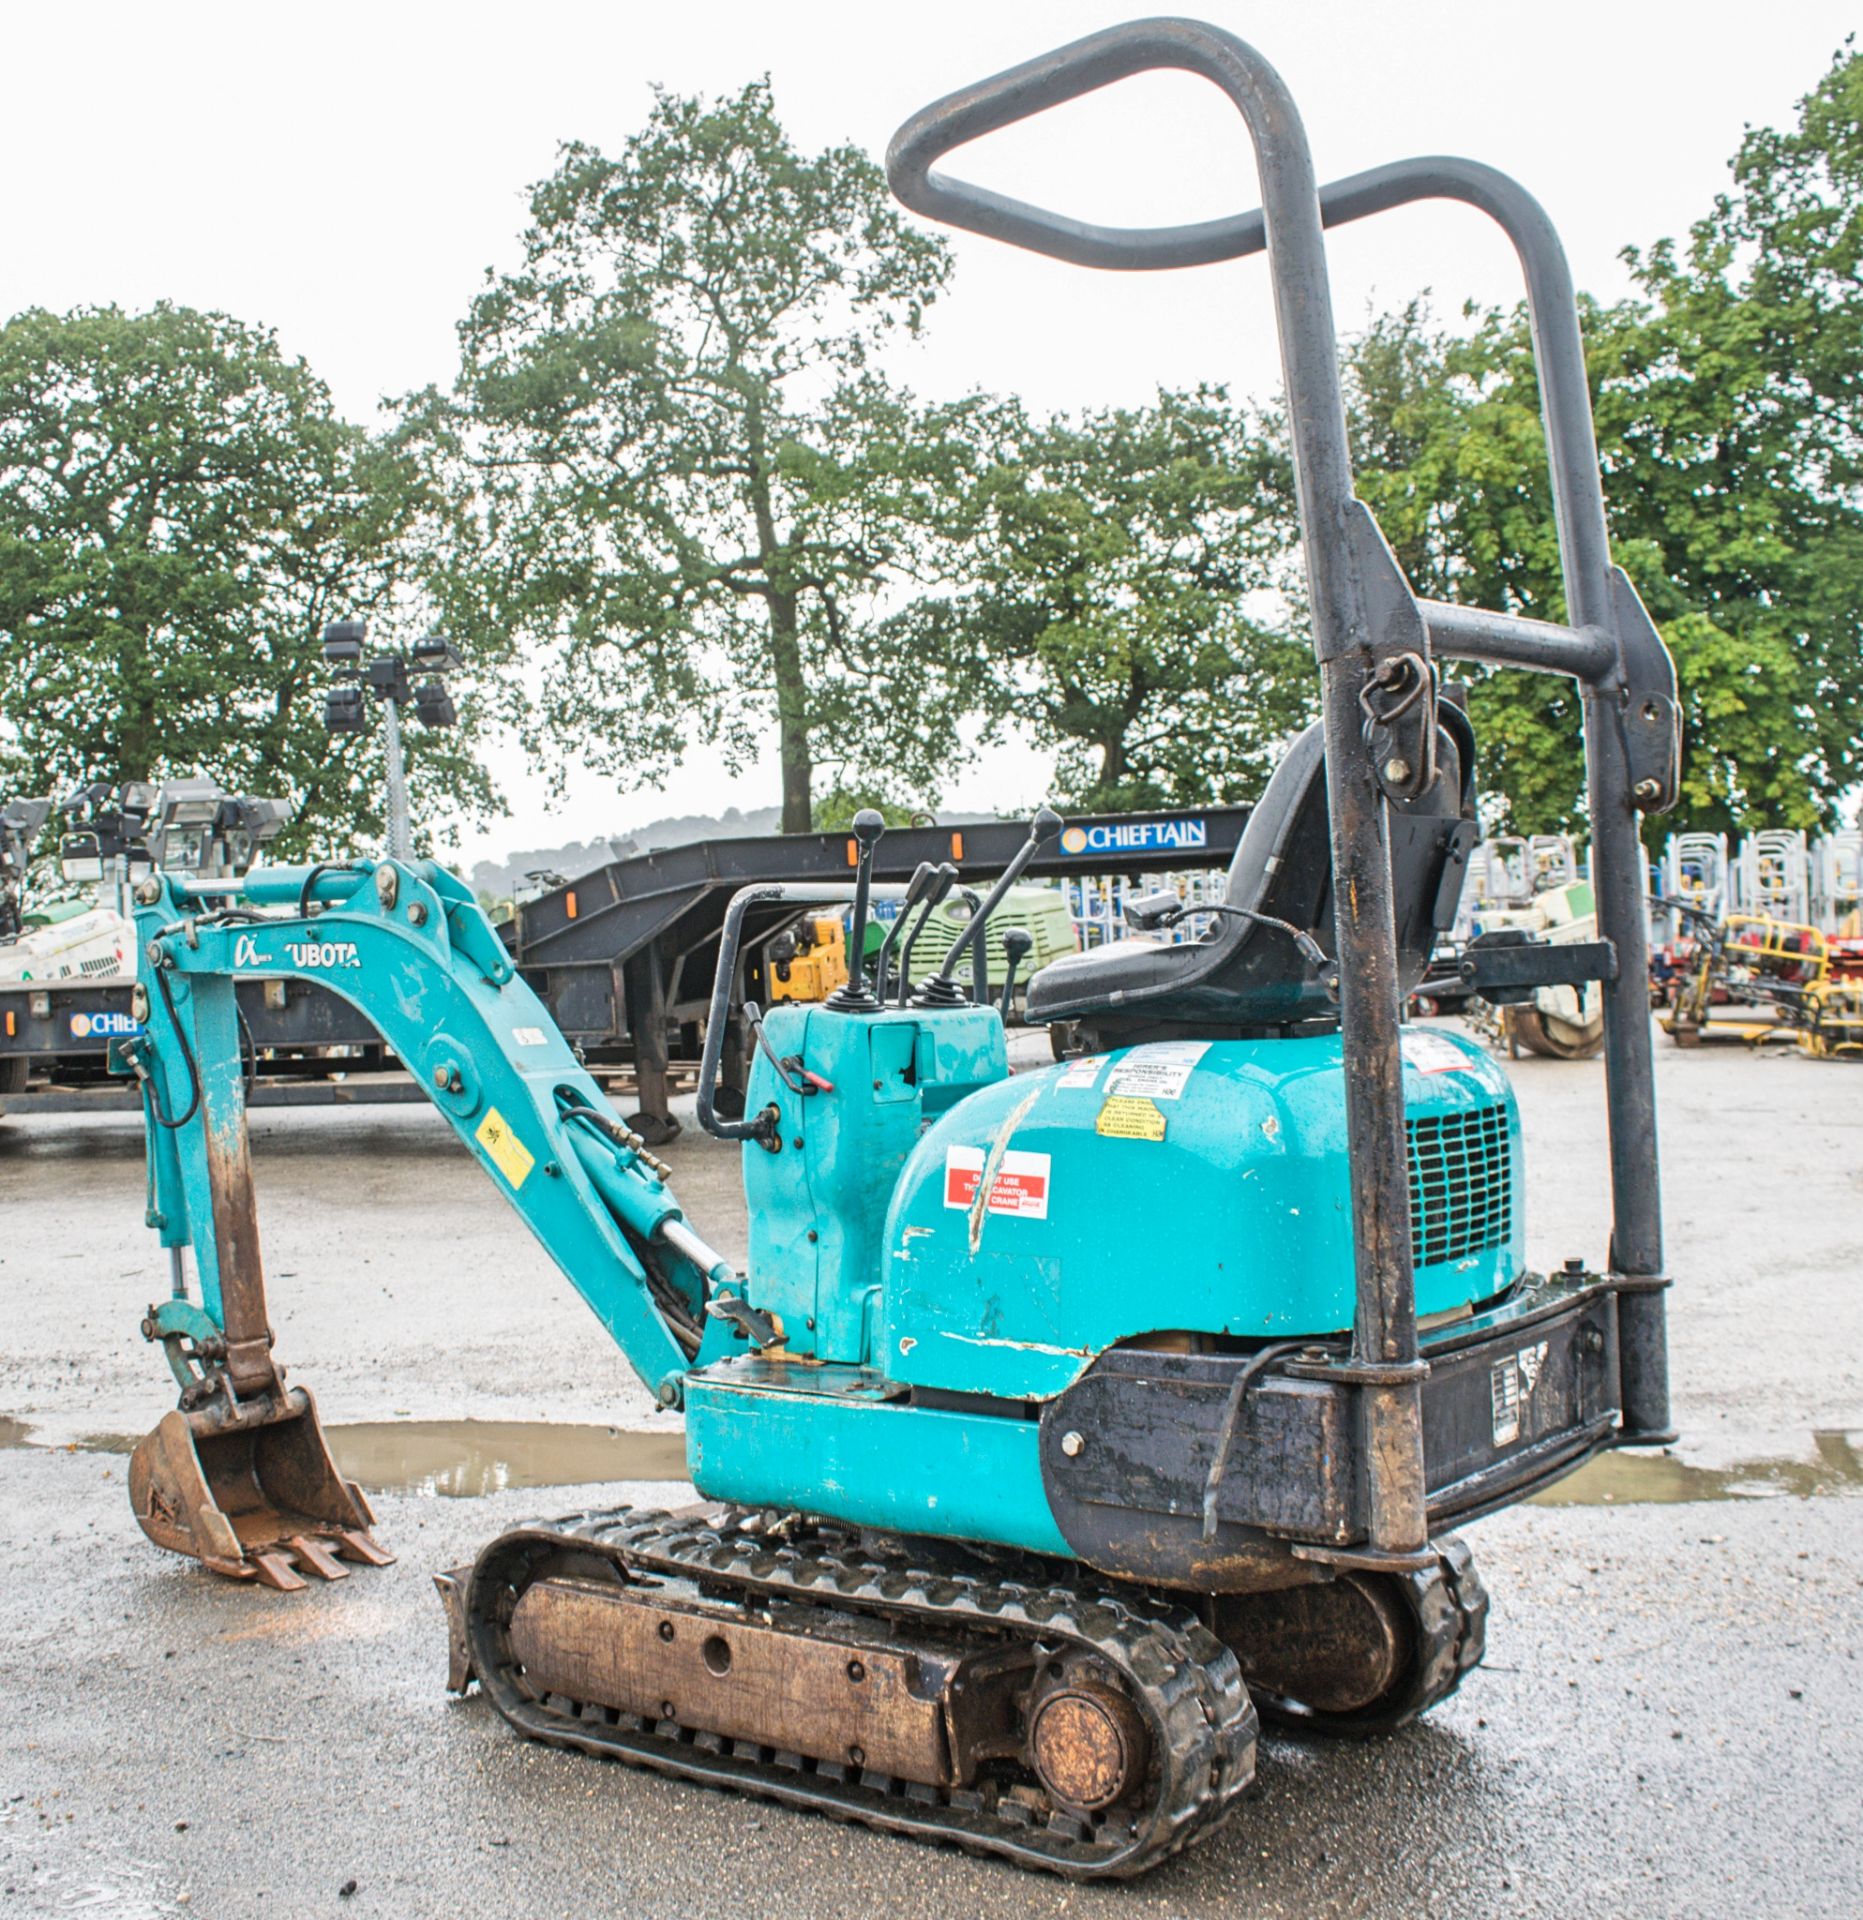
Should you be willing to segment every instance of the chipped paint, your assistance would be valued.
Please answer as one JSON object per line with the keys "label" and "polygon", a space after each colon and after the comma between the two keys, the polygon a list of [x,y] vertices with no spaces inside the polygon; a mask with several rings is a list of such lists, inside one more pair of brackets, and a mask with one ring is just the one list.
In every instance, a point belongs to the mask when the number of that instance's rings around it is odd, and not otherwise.
{"label": "chipped paint", "polygon": [[1028,1114],[1044,1089],[1038,1084],[1008,1114],[989,1147],[968,1219],[968,1246],[973,1257],[978,1253],[990,1195],[1014,1130]]}
{"label": "chipped paint", "polygon": [[1087,1347],[1078,1348],[1005,1338],[986,1337],[941,1330],[938,1337],[967,1345],[1060,1357],[1091,1358],[1093,1350]]}

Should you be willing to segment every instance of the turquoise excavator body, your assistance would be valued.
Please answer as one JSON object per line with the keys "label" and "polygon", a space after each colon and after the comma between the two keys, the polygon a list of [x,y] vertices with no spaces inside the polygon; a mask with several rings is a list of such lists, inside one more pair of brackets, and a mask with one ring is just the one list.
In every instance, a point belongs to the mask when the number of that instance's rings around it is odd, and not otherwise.
{"label": "turquoise excavator body", "polygon": [[[828,1006],[782,1005],[767,1015],[746,1102],[768,1125],[740,1147],[750,1239],[746,1271],[667,1250],[686,1218],[662,1170],[609,1121],[607,1105],[471,898],[443,869],[382,862],[334,874],[289,868],[254,873],[228,919],[169,876],[139,913],[148,1033],[129,1049],[151,1086],[154,1205],[165,1245],[196,1249],[201,1295],[150,1310],[172,1353],[230,1347],[253,1358],[263,1336],[240,1320],[258,1261],[257,1232],[241,1229],[245,1109],[232,994],[237,978],[311,978],[355,1004],[380,1030],[664,1406],[685,1408],[693,1483],[713,1499],[799,1509],[870,1527],[1069,1555],[1092,1550],[1058,1519],[1039,1444],[1043,1416],[1112,1352],[1236,1352],[1298,1338],[1338,1350],[1353,1317],[1349,1160],[1339,1035],[1144,1042],[1012,1074],[1000,1012],[973,1004],[847,1012]],[[1467,1337],[1541,1299],[1525,1268],[1520,1126],[1505,1075],[1476,1043],[1432,1031],[1410,1031],[1403,1043],[1418,1310],[1428,1335]],[[310,893],[315,916],[252,917]],[[682,1350],[680,1327],[702,1329],[695,1353]],[[744,1311],[706,1315],[717,1297]]]}
{"label": "turquoise excavator body", "polygon": [[[448,1603],[451,1684],[476,1685],[524,1736],[1085,1878],[1138,1873],[1227,1819],[1253,1776],[1257,1715],[1353,1736],[1401,1726],[1453,1690],[1483,1656],[1487,1600],[1456,1527],[1534,1493],[1604,1449],[1672,1440],[1639,819],[1677,802],[1681,727],[1673,662],[1628,577],[1611,562],[1576,299],[1545,212],[1504,174],[1438,153],[1321,185],[1285,84],[1256,50],[1219,28],[1167,17],[1101,31],[929,104],[898,130],[888,180],[914,213],[1085,266],[1141,272],[1265,254],[1272,278],[1321,717],[1291,742],[1251,811],[1220,897],[1129,899],[1130,938],[1059,957],[1027,982],[1025,1018],[1054,1035],[1054,1063],[1012,1073],[1003,1022],[1028,930],[1000,926],[1004,984],[993,992],[988,920],[1061,821],[1048,812],[914,992],[914,942],[965,875],[922,864],[870,969],[865,938],[877,812],[852,822],[853,884],[744,890],[725,912],[698,1084],[698,1123],[742,1152],[750,1252],[741,1272],[685,1217],[666,1168],[614,1113],[460,881],[414,858],[249,874],[234,894],[158,874],[139,886],[139,1033],[118,1049],[148,1108],[152,1222],[173,1255],[173,1293],[144,1319],[177,1375],[181,1402],[131,1458],[131,1502],[149,1537],[231,1575],[289,1586],[381,1556],[363,1492],[340,1478],[306,1394],[274,1364],[246,1134],[237,981],[313,979],[366,1014],[665,1407],[683,1410],[697,1506],[666,1515],[618,1509],[515,1529],[437,1580]],[[1351,480],[1324,228],[1437,197],[1477,206],[1505,229],[1524,265],[1569,626],[1419,598]],[[1454,913],[1478,830],[1474,728],[1445,662],[1458,657],[1577,683],[1599,937],[1572,944],[1471,942],[1462,978],[1497,1006],[1561,986],[1600,991],[1613,1226],[1604,1260],[1528,1267],[1518,1117],[1501,1071],[1469,1041],[1403,1026],[1402,1009]],[[1261,207],[1184,227],[1128,230],[1061,216],[950,174],[948,154],[982,135],[1153,69],[1197,73],[1238,108],[1258,162]],[[820,1006],[753,1007],[737,987],[745,921],[851,903],[851,977]],[[390,849],[409,852],[396,702],[445,720],[452,703],[393,656],[368,662],[390,750]],[[338,673],[362,674],[362,626],[337,622],[324,647]],[[755,1041],[742,1091],[719,1075],[725,1033]],[[362,725],[361,683],[331,692],[331,725]],[[437,670],[457,654],[434,637],[413,651]]]}

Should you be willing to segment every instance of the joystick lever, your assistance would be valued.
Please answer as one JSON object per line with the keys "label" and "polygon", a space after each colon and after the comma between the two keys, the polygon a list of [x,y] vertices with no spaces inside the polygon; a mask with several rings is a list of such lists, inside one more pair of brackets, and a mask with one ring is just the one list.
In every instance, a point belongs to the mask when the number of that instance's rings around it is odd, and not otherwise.
{"label": "joystick lever", "polygon": [[1060,831],[1064,823],[1056,812],[1042,805],[1031,822],[1029,835],[971,917],[945,957],[942,967],[922,988],[916,1003],[928,1005],[960,1005],[963,997],[953,978],[961,956],[972,943],[981,941],[987,921],[1033,859],[1038,849]]}
{"label": "joystick lever", "polygon": [[849,935],[849,979],[829,995],[823,1005],[841,1012],[875,1012],[880,1004],[867,985],[864,961],[865,932],[869,915],[871,876],[874,853],[886,827],[883,816],[874,809],[862,809],[853,817],[852,834],[857,850],[856,884]]}

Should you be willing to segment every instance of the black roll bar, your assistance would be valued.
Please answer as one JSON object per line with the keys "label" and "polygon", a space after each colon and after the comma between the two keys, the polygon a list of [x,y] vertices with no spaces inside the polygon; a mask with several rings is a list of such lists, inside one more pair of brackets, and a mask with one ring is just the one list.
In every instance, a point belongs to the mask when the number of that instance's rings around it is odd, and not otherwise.
{"label": "black roll bar", "polygon": [[[1369,1557],[1414,1562],[1427,1539],[1417,1336],[1406,1169],[1396,959],[1385,806],[1360,704],[1379,669],[1405,653],[1426,657],[1436,634],[1447,652],[1577,676],[1582,687],[1599,919],[1619,946],[1619,980],[1605,995],[1614,1203],[1613,1268],[1646,1284],[1626,1290],[1625,1437],[1657,1438],[1667,1426],[1652,1072],[1643,989],[1645,940],[1635,808],[1673,800],[1677,725],[1672,665],[1625,577],[1611,566],[1575,301],[1559,239],[1537,203],[1497,171],[1454,159],[1400,162],[1319,191],[1301,120],[1277,72],[1235,35],[1194,21],[1157,18],[1103,31],[944,97],[906,121],[889,148],[888,173],[897,197],[918,213],[1074,263],[1126,271],[1186,267],[1264,250],[1269,254],[1326,741],[1355,1261],[1352,1374],[1362,1387]],[[1417,603],[1353,488],[1322,226],[1443,194],[1481,206],[1510,233],[1524,265],[1546,416],[1570,627]],[[931,171],[944,154],[980,136],[1140,72],[1190,70],[1220,86],[1243,116],[1256,156],[1262,207],[1224,220],[1154,230],[1097,227]]]}

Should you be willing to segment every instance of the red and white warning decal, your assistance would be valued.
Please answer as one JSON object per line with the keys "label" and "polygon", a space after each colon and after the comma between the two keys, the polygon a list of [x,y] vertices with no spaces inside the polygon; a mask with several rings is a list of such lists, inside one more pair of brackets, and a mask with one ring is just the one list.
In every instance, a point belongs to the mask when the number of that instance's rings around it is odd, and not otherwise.
{"label": "red and white warning decal", "polygon": [[1401,1050],[1404,1063],[1425,1074],[1453,1071],[1469,1071],[1474,1066],[1470,1056],[1443,1034],[1409,1027],[1402,1035]]}
{"label": "red and white warning decal", "polygon": [[[1046,1153],[1009,1150],[1001,1156],[987,1203],[987,1212],[1033,1219],[1047,1219],[1052,1157]],[[981,1147],[954,1145],[946,1150],[944,1202],[947,1209],[968,1210],[974,1205],[985,1162],[985,1152]]]}

